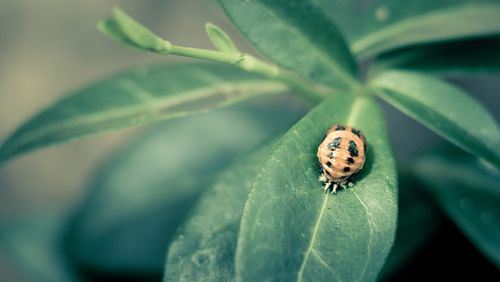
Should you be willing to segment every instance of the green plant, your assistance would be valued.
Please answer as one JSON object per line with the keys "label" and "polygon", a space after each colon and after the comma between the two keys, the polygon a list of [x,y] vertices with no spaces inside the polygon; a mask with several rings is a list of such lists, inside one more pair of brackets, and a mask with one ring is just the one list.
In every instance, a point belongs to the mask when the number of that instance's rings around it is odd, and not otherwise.
{"label": "green plant", "polygon": [[[352,1],[295,1],[261,0],[247,1],[219,0],[225,12],[242,33],[269,61],[241,52],[226,33],[212,24],[206,24],[207,33],[216,50],[209,50],[178,46],[159,37],[115,7],[111,17],[100,22],[98,26],[103,33],[131,48],[163,55],[176,55],[208,60],[222,64],[173,64],[154,66],[143,72],[129,71],[107,79],[71,95],[42,112],[17,130],[0,148],[0,161],[40,147],[65,142],[98,133],[166,119],[182,117],[253,98],[291,92],[315,107],[276,141],[270,141],[225,170],[195,203],[199,190],[191,190],[194,183],[206,183],[221,168],[212,163],[213,156],[200,157],[196,151],[178,163],[190,168],[160,179],[129,175],[119,169],[110,170],[115,174],[95,186],[119,187],[124,178],[138,183],[130,192],[135,200],[125,207],[111,203],[119,200],[97,188],[69,233],[69,252],[80,264],[93,268],[101,266],[110,272],[133,271],[139,260],[128,258],[130,243],[138,239],[161,243],[151,217],[148,228],[138,230],[134,224],[114,228],[113,223],[149,204],[152,209],[135,216],[138,221],[150,214],[177,212],[180,204],[186,211],[193,205],[186,218],[172,216],[167,219],[169,246],[165,277],[170,280],[253,281],[272,280],[295,281],[376,281],[395,240],[398,206],[397,173],[383,118],[375,99],[380,98],[495,169],[500,169],[500,130],[491,115],[477,102],[462,90],[441,79],[439,75],[446,72],[499,71],[498,55],[487,52],[469,53],[461,49],[455,53],[441,52],[460,43],[478,49],[497,44],[500,31],[500,4],[489,1],[455,1],[453,6],[446,1],[390,1],[368,7],[358,18],[351,15]],[[448,214],[495,264],[500,265],[500,245],[495,240],[500,234],[500,224],[495,216],[500,195],[493,187],[499,184],[497,174],[471,157],[435,153],[420,158],[411,170]],[[367,164],[356,178],[354,187],[333,195],[321,193],[315,151],[326,130],[333,124],[351,125],[361,129],[368,138]],[[203,129],[187,122],[176,127],[159,127],[162,133],[178,140],[167,146],[190,151],[198,142],[211,143],[203,138]],[[225,151],[251,147],[264,136],[249,142],[247,136],[258,136],[242,122],[229,125],[235,129],[227,136],[220,134],[228,145],[203,147],[203,151],[221,154]],[[141,257],[139,269],[146,274],[154,272],[166,246],[149,245],[150,262]],[[162,166],[129,159],[140,158],[141,154],[135,152],[118,162],[156,170],[160,175]],[[464,194],[474,203],[465,210],[456,207]],[[164,181],[179,181],[177,190],[162,189]],[[370,62],[366,74],[360,75],[359,61]],[[155,205],[155,199],[172,199],[167,206]],[[147,181],[154,189],[146,191],[141,190]],[[155,154],[162,149],[155,148],[142,153]],[[440,60],[425,60],[437,55]],[[99,213],[108,209],[106,218]],[[175,237],[171,232],[180,225]],[[459,186],[460,192],[454,191],[452,186]],[[412,253],[416,244],[405,252]]]}

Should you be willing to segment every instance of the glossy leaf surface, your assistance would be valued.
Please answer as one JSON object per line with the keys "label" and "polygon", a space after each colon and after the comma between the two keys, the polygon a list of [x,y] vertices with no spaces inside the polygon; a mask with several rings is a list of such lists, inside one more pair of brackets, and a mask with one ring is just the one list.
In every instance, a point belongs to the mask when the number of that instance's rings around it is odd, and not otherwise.
{"label": "glossy leaf surface", "polygon": [[331,19],[327,18],[310,0],[299,1],[277,0],[256,0],[252,1],[240,0],[219,0],[222,6],[231,20],[252,44],[264,55],[277,64],[314,81],[328,85],[336,88],[347,89],[356,84],[354,79],[357,75],[356,64],[342,36]]}
{"label": "glossy leaf surface", "polygon": [[456,145],[471,153],[476,154],[500,168],[500,130],[494,119],[483,106],[458,88],[438,79],[421,74],[399,71],[388,71],[374,78],[372,84],[381,89],[377,94],[384,100]]}

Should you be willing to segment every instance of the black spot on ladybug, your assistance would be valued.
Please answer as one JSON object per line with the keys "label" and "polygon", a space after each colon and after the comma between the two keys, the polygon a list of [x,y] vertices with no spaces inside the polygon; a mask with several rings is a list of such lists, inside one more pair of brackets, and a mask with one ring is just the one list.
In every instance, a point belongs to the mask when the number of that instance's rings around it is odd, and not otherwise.
{"label": "black spot on ladybug", "polygon": [[353,164],[354,163],[354,159],[352,157],[348,157],[350,158],[347,158],[347,162],[350,164]]}
{"label": "black spot on ladybug", "polygon": [[332,163],[329,161],[325,164],[329,167],[332,167]]}
{"label": "black spot on ladybug", "polygon": [[335,130],[335,131],[339,131],[347,129],[343,126],[339,125],[338,125]]}
{"label": "black spot on ladybug", "polygon": [[340,146],[340,145],[342,138],[340,137],[336,137],[332,142],[328,144],[328,148],[330,149],[339,148]]}
{"label": "black spot on ladybug", "polygon": [[349,152],[352,157],[357,157],[359,154],[358,149],[355,143],[353,143],[355,142],[351,140],[347,143],[349,144],[348,149]]}
{"label": "black spot on ladybug", "polygon": [[324,170],[324,174],[325,173],[329,176],[331,177],[331,174],[326,170]]}
{"label": "black spot on ladybug", "polygon": [[343,170],[345,172],[349,172],[350,171],[350,167],[344,167]]}
{"label": "black spot on ladybug", "polygon": [[352,128],[351,129],[352,131],[356,136],[361,137],[360,135],[360,131],[358,129]]}
{"label": "black spot on ladybug", "polygon": [[332,159],[334,155],[333,152],[329,152],[331,153],[328,153],[328,157],[331,159]]}

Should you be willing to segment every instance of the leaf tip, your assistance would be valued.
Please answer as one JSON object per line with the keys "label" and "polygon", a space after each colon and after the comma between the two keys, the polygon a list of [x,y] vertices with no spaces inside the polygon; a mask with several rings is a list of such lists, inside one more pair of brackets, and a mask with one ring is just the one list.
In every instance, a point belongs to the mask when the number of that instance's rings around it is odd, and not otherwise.
{"label": "leaf tip", "polygon": [[118,6],[112,7],[112,17],[101,20],[97,24],[97,28],[107,36],[122,43],[127,46],[144,51],[149,51],[164,54],[168,53],[171,49],[171,43],[162,39],[153,32],[141,24],[129,15]]}
{"label": "leaf tip", "polygon": [[220,28],[214,24],[207,22],[205,25],[206,32],[209,39],[213,45],[216,49],[222,52],[229,53],[239,53],[239,51],[232,40],[227,33],[226,33]]}
{"label": "leaf tip", "polygon": [[107,33],[109,29],[108,27],[112,19],[108,17],[98,21],[96,24],[96,27],[102,34],[107,35]]}
{"label": "leaf tip", "polygon": [[208,22],[206,23],[205,24],[205,29],[207,33],[210,32],[211,32],[211,30],[218,28],[213,24],[209,22]]}
{"label": "leaf tip", "polygon": [[114,6],[112,9],[112,14],[114,18],[118,19],[123,18],[121,19],[133,20],[125,11],[118,6]]}

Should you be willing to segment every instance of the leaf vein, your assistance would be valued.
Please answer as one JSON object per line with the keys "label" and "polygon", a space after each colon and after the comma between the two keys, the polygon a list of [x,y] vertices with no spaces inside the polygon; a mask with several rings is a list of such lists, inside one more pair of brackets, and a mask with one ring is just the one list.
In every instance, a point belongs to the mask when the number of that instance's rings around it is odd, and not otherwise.
{"label": "leaf vein", "polygon": [[370,215],[368,207],[366,204],[356,192],[354,189],[353,192],[355,196],[361,204],[363,207],[365,211],[369,230],[369,236],[367,246],[367,253],[365,262],[362,272],[361,270],[360,278],[356,281],[360,281],[365,273],[367,269],[368,265],[371,255],[371,247],[370,247],[372,243],[373,233],[372,223],[370,219]]}
{"label": "leaf vein", "polygon": [[314,249],[313,248],[312,252],[321,264],[325,266],[338,280],[338,281],[342,281],[333,268],[330,267],[324,260],[318,252]]}
{"label": "leaf vein", "polygon": [[300,268],[298,274],[298,281],[303,281],[303,278],[305,267],[314,248],[315,241],[317,236],[320,224],[318,223],[320,223],[325,212],[329,196],[328,192],[327,194],[325,194],[323,202],[315,224],[313,228],[312,235],[309,245],[306,251]]}

